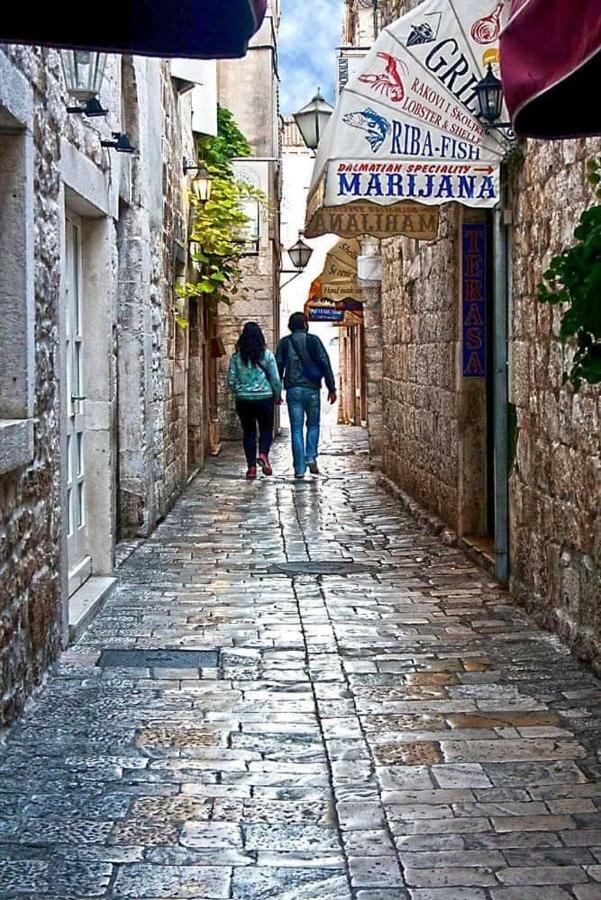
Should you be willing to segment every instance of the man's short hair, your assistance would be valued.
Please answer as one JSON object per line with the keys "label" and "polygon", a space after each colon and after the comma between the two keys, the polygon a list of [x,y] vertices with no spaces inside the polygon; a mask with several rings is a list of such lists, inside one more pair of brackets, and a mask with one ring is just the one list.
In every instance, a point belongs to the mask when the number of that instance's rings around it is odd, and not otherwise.
{"label": "man's short hair", "polygon": [[304,312],[296,312],[291,315],[289,319],[288,326],[290,331],[297,331],[306,330],[307,325],[307,321]]}

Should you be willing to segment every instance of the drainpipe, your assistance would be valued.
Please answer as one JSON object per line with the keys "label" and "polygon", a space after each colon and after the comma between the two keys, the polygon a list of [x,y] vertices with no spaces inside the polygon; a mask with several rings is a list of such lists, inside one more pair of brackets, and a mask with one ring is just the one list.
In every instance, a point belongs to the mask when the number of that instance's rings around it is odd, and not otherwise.
{"label": "drainpipe", "polygon": [[500,204],[493,212],[494,286],[494,354],[493,358],[494,372],[494,409],[493,413],[494,457],[495,535],[495,577],[502,583],[507,583],[509,579],[509,532],[508,455],[508,324],[507,320],[508,302],[508,269],[507,254],[508,250],[507,229],[504,220],[504,196],[502,195]]}

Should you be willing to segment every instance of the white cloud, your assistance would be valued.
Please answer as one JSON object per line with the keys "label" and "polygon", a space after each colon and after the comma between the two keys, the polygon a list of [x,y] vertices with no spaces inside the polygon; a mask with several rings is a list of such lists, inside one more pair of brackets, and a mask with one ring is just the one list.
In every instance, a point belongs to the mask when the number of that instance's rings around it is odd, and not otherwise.
{"label": "white cloud", "polygon": [[281,112],[288,116],[309,101],[319,85],[330,102],[334,102],[334,83],[336,68],[336,48],[339,44],[342,28],[343,0],[315,0],[301,5],[293,0],[282,0],[282,14],[279,38],[279,59],[281,83]]}

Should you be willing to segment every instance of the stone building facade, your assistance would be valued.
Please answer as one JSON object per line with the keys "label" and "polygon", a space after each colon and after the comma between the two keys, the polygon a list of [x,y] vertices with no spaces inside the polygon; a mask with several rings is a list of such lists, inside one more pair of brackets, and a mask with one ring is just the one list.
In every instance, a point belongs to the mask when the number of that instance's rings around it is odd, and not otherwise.
{"label": "stone building facade", "polygon": [[241,433],[232,396],[226,385],[227,366],[243,324],[250,320],[258,322],[264,333],[268,346],[273,348],[279,339],[279,276],[281,255],[279,219],[279,208],[281,197],[281,122],[279,114],[277,44],[280,16],[280,0],[270,0],[266,16],[261,27],[249,44],[247,56],[239,60],[221,60],[218,65],[218,101],[233,113],[236,122],[251,146],[252,154],[234,164],[237,177],[262,190],[267,197],[269,206],[258,208],[258,238],[254,246],[249,245],[247,254],[242,260],[243,275],[241,288],[248,299],[232,299],[231,305],[219,310],[219,334],[223,341],[226,353],[220,360],[218,410],[221,437],[225,440],[237,439]]}
{"label": "stone building facade", "polygon": [[546,625],[556,630],[584,658],[601,668],[601,387],[584,384],[578,393],[561,384],[565,362],[571,351],[557,340],[561,310],[535,301],[537,285],[552,256],[573,244],[573,230],[581,214],[594,200],[586,175],[586,160],[601,156],[601,140],[572,140],[553,142],[527,141],[524,165],[514,178],[511,202],[513,224],[511,239],[510,360],[510,398],[517,410],[517,445],[510,481],[512,591]]}
{"label": "stone building facade", "polygon": [[[601,151],[600,141],[575,140],[555,142],[523,141],[523,164],[511,167],[504,220],[507,225],[509,277],[508,326],[508,372],[509,418],[514,421],[509,482],[510,588],[516,600],[528,607],[542,623],[558,632],[578,653],[601,669],[601,395],[598,387],[584,385],[578,393],[561,383],[564,365],[570,351],[557,339],[560,311],[536,301],[537,286],[552,255],[569,246],[581,212],[594,201],[586,176],[586,161]],[[381,448],[383,473],[433,522],[485,562],[494,551],[494,511],[492,406],[494,389],[490,373],[493,327],[491,315],[488,332],[488,373],[483,378],[464,378],[462,362],[462,236],[471,225],[484,226],[490,239],[493,215],[451,205],[442,208],[438,239],[424,244],[400,236],[381,242],[382,286],[371,285],[367,303],[369,390],[369,417],[375,426],[377,451]],[[416,6],[417,2],[378,3],[378,28]],[[360,21],[353,0],[345,7],[348,42],[359,41],[353,23]],[[493,266],[489,258],[488,294],[493,294]]]}
{"label": "stone building facade", "polygon": [[[186,269],[188,198],[182,159],[194,156],[192,83],[173,76],[170,63],[153,59],[109,56],[100,99],[109,116],[94,120],[66,112],[68,103],[58,50],[0,46],[0,480],[0,728],[14,719],[47,666],[68,639],[69,623],[86,616],[111,582],[117,538],[147,534],[173,501],[188,474],[188,336],[175,326],[173,286]],[[100,146],[114,132],[127,132],[137,152],[130,156]]]}

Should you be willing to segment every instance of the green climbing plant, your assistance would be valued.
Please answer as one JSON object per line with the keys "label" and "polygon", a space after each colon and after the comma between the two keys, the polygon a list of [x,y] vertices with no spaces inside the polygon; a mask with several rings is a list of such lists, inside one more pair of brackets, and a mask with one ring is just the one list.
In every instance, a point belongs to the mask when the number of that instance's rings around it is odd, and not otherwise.
{"label": "green climbing plant", "polygon": [[[559,335],[563,342],[574,341],[575,353],[568,369],[563,375],[563,383],[571,383],[577,391],[584,381],[595,385],[601,382],[601,204],[597,203],[583,213],[574,232],[575,244],[553,258],[538,289],[538,300],[555,305],[564,304]],[[601,200],[601,159],[595,159],[588,162],[588,178],[594,189],[597,199]]]}
{"label": "green climbing plant", "polygon": [[[233,295],[246,296],[241,287],[242,271],[239,263],[246,250],[239,237],[250,221],[242,207],[245,200],[255,199],[263,206],[267,206],[267,198],[263,192],[236,178],[232,166],[232,159],[251,155],[251,147],[237,125],[231,112],[221,106],[218,110],[218,133],[216,137],[203,137],[197,144],[198,161],[205,166],[213,178],[211,198],[204,206],[192,194],[193,226],[190,238],[193,249],[191,256],[195,264],[197,279],[177,286],[176,293],[182,299],[203,296],[209,304],[215,306],[219,302],[230,304]],[[176,321],[184,328],[187,324],[186,318],[176,312]]]}

